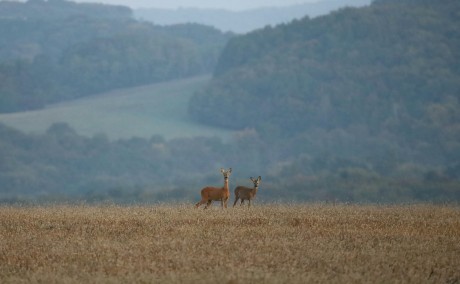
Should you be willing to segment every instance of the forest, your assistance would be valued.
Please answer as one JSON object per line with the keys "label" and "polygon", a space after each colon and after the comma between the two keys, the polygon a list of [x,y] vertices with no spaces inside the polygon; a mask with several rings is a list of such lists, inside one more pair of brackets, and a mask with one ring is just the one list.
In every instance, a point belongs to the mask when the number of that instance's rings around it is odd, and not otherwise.
{"label": "forest", "polygon": [[[395,1],[379,0],[368,7],[342,9],[326,16],[312,19],[306,17],[288,24],[270,27],[231,39],[225,48],[216,68],[212,82],[203,90],[196,94],[190,103],[189,113],[199,122],[234,129],[252,129],[266,145],[271,154],[288,163],[277,175],[288,187],[301,188],[310,185],[317,189],[361,188],[368,194],[374,193],[378,196],[399,187],[395,185],[380,186],[378,180],[400,180],[402,188],[423,188],[428,180],[446,181],[446,185],[433,186],[424,193],[437,193],[448,188],[450,182],[458,183],[460,170],[460,1],[433,1],[427,0]],[[317,170],[320,164],[325,165],[326,171]],[[346,190],[339,195],[346,196],[350,191]],[[454,195],[458,201],[458,185]]]}
{"label": "forest", "polygon": [[[431,167],[413,164],[403,164],[392,170],[392,175],[381,174],[366,161],[329,155],[318,157],[302,154],[291,162],[280,161],[268,144],[254,131],[243,131],[230,142],[226,143],[217,138],[178,138],[166,141],[162,136],[154,135],[149,139],[140,138],[122,139],[111,141],[103,133],[89,137],[79,135],[67,124],[57,123],[50,127],[46,133],[39,135],[25,134],[0,124],[0,203],[93,202],[139,203],[148,202],[191,202],[199,200],[199,189],[206,185],[220,185],[223,181],[218,168],[228,165],[233,166],[233,175],[230,182],[232,188],[237,184],[250,185],[249,176],[263,175],[263,178],[257,199],[260,202],[294,202],[302,201],[399,203],[404,202],[455,202],[460,200],[458,168],[445,168],[441,171]],[[389,156],[385,162],[382,167],[391,163]]]}
{"label": "forest", "polygon": [[98,4],[80,4],[63,0],[44,1],[40,0],[31,0],[24,3],[5,1],[0,2],[0,112],[10,112],[41,108],[50,103],[73,99],[113,89],[140,85],[209,73],[213,70],[221,50],[232,34],[221,32],[211,27],[194,24],[186,24],[163,27],[144,22],[134,20],[131,10],[127,7]]}
{"label": "forest", "polygon": [[[0,38],[3,46],[0,67],[0,107],[4,112],[41,107],[47,103],[85,96],[104,90],[184,77],[214,71],[213,79],[206,87],[195,94],[189,104],[189,115],[199,123],[237,130],[231,141],[201,137],[166,140],[153,132],[150,139],[138,138],[110,140],[103,133],[89,137],[79,135],[67,124],[55,123],[44,134],[26,134],[0,124],[0,202],[41,202],[79,200],[90,202],[112,201],[117,203],[171,201],[196,201],[201,186],[222,184],[219,168],[234,167],[231,186],[239,184],[249,185],[249,176],[263,176],[258,201],[308,201],[396,203],[413,202],[460,202],[460,2],[453,0],[378,0],[368,7],[342,9],[325,16],[303,19],[237,36],[220,32],[212,28],[196,25],[161,27],[132,20],[125,9],[112,7],[107,19],[78,15],[48,22],[25,17],[0,17],[0,30],[11,39]],[[87,6],[55,1],[29,1],[20,7],[64,5],[78,10]],[[24,29],[23,37],[15,39],[13,29]],[[80,31],[80,36],[65,37]],[[40,33],[48,34],[46,42]]]}

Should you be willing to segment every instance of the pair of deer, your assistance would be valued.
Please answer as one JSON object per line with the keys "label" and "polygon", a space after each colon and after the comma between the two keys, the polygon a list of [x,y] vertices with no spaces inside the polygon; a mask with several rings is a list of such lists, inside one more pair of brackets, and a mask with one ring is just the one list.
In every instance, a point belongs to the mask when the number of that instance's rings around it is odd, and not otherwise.
{"label": "pair of deer", "polygon": [[[232,170],[230,167],[229,170],[224,170],[222,167],[221,172],[224,178],[224,186],[219,188],[220,187],[206,187],[201,190],[201,200],[194,206],[197,208],[203,204],[206,204],[204,209],[206,209],[211,205],[212,201],[220,201],[223,208],[227,208],[227,203],[230,196],[229,185],[228,181]],[[234,207],[239,199],[241,199],[240,205],[243,205],[244,201],[248,199],[248,208],[251,204],[251,199],[255,198],[261,179],[261,175],[256,179],[250,178],[254,185],[254,188],[251,188],[243,186],[237,186],[235,189],[235,201],[232,207]]]}

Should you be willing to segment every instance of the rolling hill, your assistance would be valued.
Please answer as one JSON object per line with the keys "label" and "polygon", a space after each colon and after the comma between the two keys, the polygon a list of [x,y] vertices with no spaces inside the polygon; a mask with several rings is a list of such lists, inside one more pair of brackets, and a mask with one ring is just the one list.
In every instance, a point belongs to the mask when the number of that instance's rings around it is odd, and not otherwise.
{"label": "rolling hill", "polygon": [[[368,7],[343,9],[325,16],[313,19],[306,18],[288,24],[262,29],[231,39],[221,56],[210,84],[191,99],[190,108],[191,117],[208,124],[235,129],[255,128],[267,141],[279,140],[283,148],[289,140],[299,150],[291,152],[293,157],[298,157],[299,153],[314,155],[325,153],[350,158],[373,159],[377,167],[386,158],[393,156],[392,161],[437,165],[458,164],[460,151],[459,137],[460,113],[460,58],[459,1],[409,0],[401,1],[379,0]],[[223,102],[228,106],[224,109],[217,109]]]}
{"label": "rolling hill", "polygon": [[190,119],[187,114],[188,102],[194,91],[201,87],[209,81],[210,76],[200,76],[191,78],[118,90],[76,100],[51,105],[41,110],[4,114],[0,114],[0,123],[10,126],[25,132],[34,133],[44,133],[52,124],[63,121],[82,135],[90,136],[100,133],[105,133],[111,139],[138,137],[149,138],[153,135],[159,135],[167,139],[181,137],[204,136],[217,136],[225,140],[231,136],[231,131],[199,124]]}
{"label": "rolling hill", "polygon": [[[203,185],[222,185],[221,167],[233,167],[232,185],[247,185],[249,176],[263,176],[261,198],[276,201],[416,202],[458,202],[460,198],[460,157],[459,66],[458,0],[376,0],[370,7],[345,9],[314,19],[308,18],[234,37],[225,48],[212,78],[205,76],[115,91],[88,98],[48,106],[42,111],[0,115],[0,202],[30,202],[69,200],[127,202],[194,199]],[[98,77],[88,76],[98,83],[108,83]],[[103,47],[95,58],[105,58]],[[189,27],[184,27],[174,31],[185,34]],[[191,119],[206,124],[208,128],[192,123]],[[75,54],[85,55],[86,45]],[[69,94],[60,88],[58,94]],[[232,137],[227,142],[219,137]],[[45,94],[43,89],[31,88]]]}
{"label": "rolling hill", "polygon": [[122,88],[126,88],[207,74],[212,72],[221,50],[232,35],[223,33],[211,27],[196,24],[162,27],[146,22],[136,21],[132,16],[131,10],[125,7],[97,4],[74,3],[70,1],[61,0],[55,1],[0,2],[0,113],[39,109],[48,104],[66,101]]}
{"label": "rolling hill", "polygon": [[312,3],[305,3],[283,7],[266,7],[241,11],[234,11],[219,9],[180,8],[175,10],[167,9],[144,8],[134,10],[134,16],[141,20],[147,20],[159,25],[169,25],[181,23],[198,23],[215,27],[223,31],[229,31],[239,33],[244,33],[270,25],[274,25],[284,23],[307,16],[314,17],[326,14],[332,11],[346,6],[353,7],[360,7],[370,4],[371,0],[325,0]]}
{"label": "rolling hill", "polygon": [[[385,194],[392,200],[403,200],[404,191],[409,192],[418,198],[437,195],[441,198],[457,199],[460,195],[458,184],[460,177],[460,49],[459,18],[460,2],[455,0],[376,0],[368,7],[343,9],[324,16],[312,19],[307,18],[282,25],[266,28],[232,38],[224,49],[209,85],[192,97],[189,108],[191,117],[203,123],[233,129],[254,129],[267,151],[260,156],[275,158],[273,171],[281,184],[291,192],[315,192],[311,197],[329,194],[348,199],[368,199],[373,194],[379,202]],[[217,108],[225,103],[226,108]]]}

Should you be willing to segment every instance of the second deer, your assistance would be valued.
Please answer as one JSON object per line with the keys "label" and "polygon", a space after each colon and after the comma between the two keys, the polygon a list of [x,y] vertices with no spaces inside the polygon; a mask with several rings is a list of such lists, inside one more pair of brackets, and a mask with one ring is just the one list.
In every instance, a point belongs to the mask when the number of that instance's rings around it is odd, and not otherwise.
{"label": "second deer", "polygon": [[239,199],[241,199],[241,201],[240,205],[243,205],[244,201],[248,199],[248,206],[249,208],[251,204],[251,200],[255,198],[259,185],[261,181],[261,176],[260,176],[256,179],[255,180],[252,176],[250,178],[254,185],[253,189],[248,187],[242,186],[237,186],[235,189],[235,200],[233,206],[234,207]]}

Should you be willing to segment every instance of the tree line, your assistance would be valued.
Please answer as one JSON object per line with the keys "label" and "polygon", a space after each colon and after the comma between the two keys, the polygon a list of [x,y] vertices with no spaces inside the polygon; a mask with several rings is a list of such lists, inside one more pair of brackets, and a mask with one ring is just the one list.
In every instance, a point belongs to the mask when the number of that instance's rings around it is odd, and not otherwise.
{"label": "tree line", "polygon": [[[391,202],[395,203],[424,201],[437,202],[458,202],[460,198],[460,189],[459,167],[436,168],[425,165],[407,163],[398,165],[390,174],[386,174],[367,161],[330,155],[315,155],[301,154],[296,160],[284,161],[279,157],[284,154],[281,148],[275,149],[254,131],[247,130],[239,133],[230,141],[224,142],[217,138],[199,137],[167,140],[155,134],[150,138],[134,138],[111,141],[103,133],[88,137],[80,135],[65,123],[58,123],[53,125],[43,134],[25,134],[0,124],[0,203],[75,202],[106,202],[129,203],[181,201],[192,205],[200,199],[199,193],[201,188],[208,185],[220,186],[224,183],[218,169],[225,167],[233,167],[233,173],[230,179],[230,190],[233,198],[233,188],[237,185],[251,186],[250,176],[263,176],[256,202],[276,202],[280,201],[295,202],[315,201],[346,202]],[[394,162],[391,157],[380,157],[383,167]]]}

